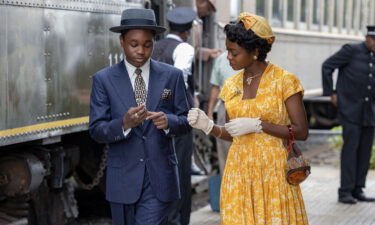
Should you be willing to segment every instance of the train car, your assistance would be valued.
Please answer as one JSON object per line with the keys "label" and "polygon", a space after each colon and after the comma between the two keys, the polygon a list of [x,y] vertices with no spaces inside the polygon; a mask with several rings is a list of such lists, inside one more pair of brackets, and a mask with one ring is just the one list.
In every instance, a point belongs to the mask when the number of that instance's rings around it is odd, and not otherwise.
{"label": "train car", "polygon": [[[96,71],[120,61],[123,57],[123,51],[120,47],[118,35],[109,32],[109,28],[119,24],[122,10],[129,8],[154,6],[164,10],[159,4],[165,4],[161,1],[129,0],[0,0],[0,224],[16,223],[21,224],[56,225],[66,224],[78,217],[78,208],[74,193],[77,188],[91,189],[98,185],[103,190],[102,179],[105,169],[106,147],[93,142],[89,137],[88,130],[89,99],[91,86],[91,77]],[[158,15],[164,15],[161,10]],[[162,16],[159,20],[163,23]]]}

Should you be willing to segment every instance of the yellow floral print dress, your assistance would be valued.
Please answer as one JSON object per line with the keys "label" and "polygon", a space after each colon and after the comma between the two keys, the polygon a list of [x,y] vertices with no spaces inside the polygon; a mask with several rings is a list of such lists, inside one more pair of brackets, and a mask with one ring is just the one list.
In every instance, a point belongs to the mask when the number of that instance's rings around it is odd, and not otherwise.
{"label": "yellow floral print dress", "polygon": [[[299,186],[289,185],[286,180],[285,168],[287,155],[281,139],[264,133],[251,133],[234,138],[228,156],[222,180],[220,204],[221,225],[251,225],[255,224],[270,225],[304,225],[308,223],[301,191]],[[236,75],[226,80],[219,97],[224,101],[229,119],[244,117],[259,117],[263,120],[280,125],[286,125],[289,119],[284,101],[292,95],[303,91],[299,80],[294,75],[279,67],[269,63],[261,78],[256,97],[252,99],[243,99],[243,71]]]}

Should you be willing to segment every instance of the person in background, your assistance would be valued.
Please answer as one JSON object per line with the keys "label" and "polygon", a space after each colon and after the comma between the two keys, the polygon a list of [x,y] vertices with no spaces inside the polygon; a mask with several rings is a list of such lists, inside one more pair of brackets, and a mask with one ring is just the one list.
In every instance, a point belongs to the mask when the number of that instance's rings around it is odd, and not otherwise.
{"label": "person in background", "polygon": [[195,108],[190,110],[188,114],[188,121],[191,126],[219,138],[232,142],[228,155],[222,180],[220,198],[221,225],[271,224],[276,225],[288,224],[301,225],[307,225],[308,221],[301,192],[299,185],[292,185],[287,182],[285,169],[287,153],[282,140],[290,138],[289,130],[294,133],[295,139],[304,140],[308,137],[308,124],[302,99],[304,91],[297,77],[280,67],[265,60],[275,39],[273,32],[267,21],[262,17],[247,13],[240,13],[236,24],[227,24],[224,29],[229,63],[234,70],[244,70],[226,80],[220,93],[220,97],[224,102],[228,119],[227,123],[223,126],[215,125],[202,110]]}
{"label": "person in background", "polygon": [[193,31],[193,45],[195,49],[196,55],[196,59],[201,60],[205,62],[209,60],[209,59],[213,59],[219,56],[222,52],[221,49],[204,47],[202,42],[203,34],[203,23],[202,19],[209,16],[210,15],[215,12],[216,12],[216,9],[215,4],[216,0],[196,0],[196,3],[195,1],[198,17],[194,22]]}
{"label": "person in background", "polygon": [[186,117],[189,107],[182,72],[175,67],[149,59],[153,51],[155,35],[163,32],[167,29],[156,24],[154,11],[147,9],[128,9],[122,12],[120,25],[110,28],[111,32],[120,33],[120,42],[124,51],[125,59],[115,65],[105,68],[94,75],[90,103],[90,116],[89,131],[91,136],[95,141],[109,145],[106,178],[106,198],[110,203],[113,221],[113,225],[138,225],[142,224],[165,225],[173,202],[180,198],[180,193],[177,160],[175,150],[174,137],[186,134],[191,130]]}
{"label": "person in background", "polygon": [[[323,95],[327,96],[331,96],[331,100],[334,105],[338,106],[339,117],[343,130],[343,145],[341,155],[341,179],[340,186],[338,190],[338,202],[349,204],[354,204],[358,201],[373,202],[375,198],[367,197],[363,191],[369,166],[374,135],[375,115],[375,26],[367,26],[367,33],[365,41],[358,43],[345,44],[340,50],[328,58],[322,66]],[[334,90],[332,75],[335,69],[339,70],[336,87]]]}
{"label": "person in background", "polygon": [[[238,74],[241,71],[237,70],[233,70],[229,63],[227,58],[228,52],[226,51],[216,58],[212,69],[210,81],[211,85],[210,95],[209,97],[207,114],[210,119],[213,120],[213,114],[216,105],[217,111],[217,117],[216,124],[221,126],[225,124],[226,120],[226,117],[224,103],[218,99],[220,91],[223,85],[225,80],[234,75]],[[218,155],[220,174],[223,174],[224,171],[225,163],[229,148],[231,143],[227,141],[223,140],[219,138],[216,138],[216,147]]]}
{"label": "person in background", "polygon": [[[193,21],[196,17],[196,13],[192,8],[184,7],[178,7],[168,12],[166,18],[169,24],[170,31],[166,38],[156,42],[152,56],[153,59],[172,65],[183,71],[184,80],[187,90],[189,102],[191,107],[193,106],[194,86],[194,82],[192,74],[192,65],[194,58],[194,47],[186,42],[189,36]],[[175,139],[175,143],[178,163],[181,193],[181,198],[174,203],[168,218],[168,224],[173,225],[188,225],[190,221],[191,205],[191,171],[193,144],[193,133],[191,131],[186,134]]]}

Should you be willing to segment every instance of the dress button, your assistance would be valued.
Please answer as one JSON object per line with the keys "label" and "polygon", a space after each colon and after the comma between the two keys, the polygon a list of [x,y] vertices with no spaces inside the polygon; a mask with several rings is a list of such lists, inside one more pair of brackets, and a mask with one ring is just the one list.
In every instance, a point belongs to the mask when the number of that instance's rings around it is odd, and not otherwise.
{"label": "dress button", "polygon": [[142,158],[138,160],[141,162],[143,162],[145,160]]}
{"label": "dress button", "polygon": [[365,100],[366,102],[370,100],[369,99],[368,97],[365,97]]}
{"label": "dress button", "polygon": [[368,90],[371,90],[371,85],[368,85]]}

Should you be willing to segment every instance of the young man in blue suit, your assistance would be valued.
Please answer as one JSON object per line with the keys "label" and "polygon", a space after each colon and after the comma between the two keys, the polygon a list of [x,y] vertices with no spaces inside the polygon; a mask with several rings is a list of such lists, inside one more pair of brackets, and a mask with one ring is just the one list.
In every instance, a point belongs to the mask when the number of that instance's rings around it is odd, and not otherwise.
{"label": "young man in blue suit", "polygon": [[166,223],[171,203],[180,198],[177,164],[173,137],[187,133],[191,128],[188,124],[186,116],[189,109],[182,72],[174,67],[150,59],[153,49],[155,34],[164,32],[165,28],[156,25],[154,11],[146,9],[129,9],[122,12],[121,25],[109,29],[114,32],[121,33],[120,42],[125,54],[125,59],[119,63],[98,72],[93,76],[93,82],[90,106],[90,121],[89,130],[91,135],[96,141],[109,144],[109,148],[107,164],[106,197],[110,203],[114,225],[157,225]]}

